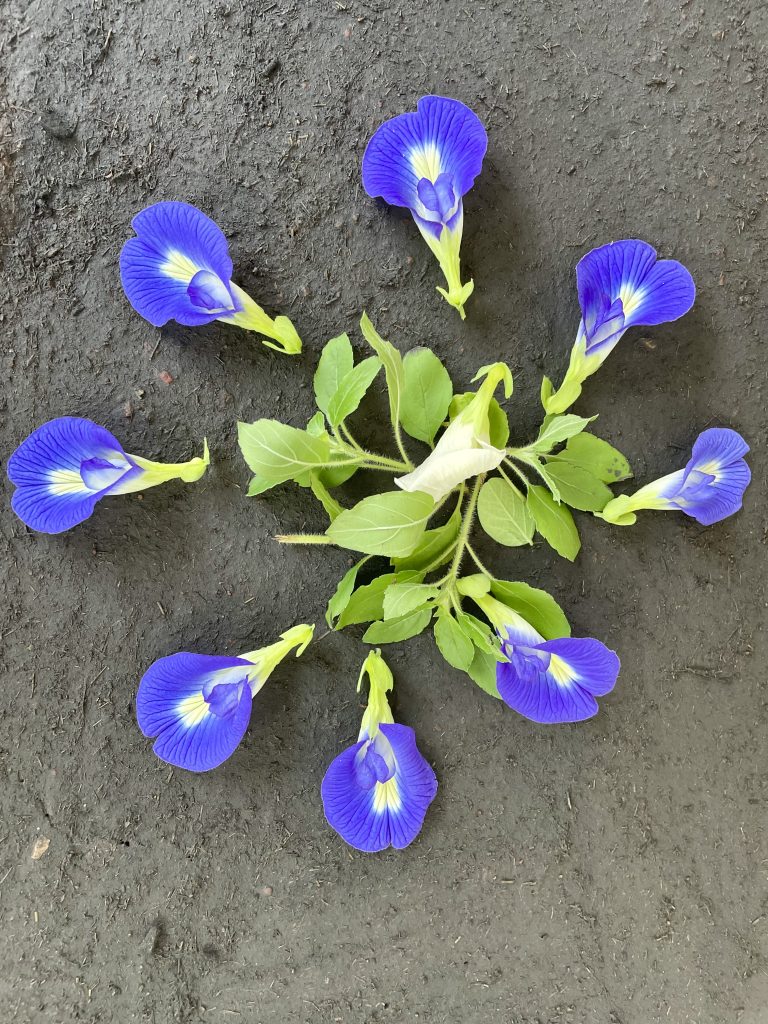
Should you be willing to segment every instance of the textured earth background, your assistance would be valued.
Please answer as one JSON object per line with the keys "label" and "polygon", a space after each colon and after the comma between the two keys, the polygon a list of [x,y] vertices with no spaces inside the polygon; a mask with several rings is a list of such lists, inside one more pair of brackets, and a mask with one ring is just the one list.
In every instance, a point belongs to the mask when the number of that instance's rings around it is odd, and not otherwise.
{"label": "textured earth background", "polygon": [[[366,2],[182,3],[177,0],[5,0],[0,9],[1,461],[38,424],[60,414],[88,415],[112,429],[130,451],[174,461],[192,457],[207,434],[216,463],[203,481],[103,503],[89,522],[63,536],[32,535],[12,516],[4,473],[1,531],[0,1021],[22,1024],[213,1022],[495,1024],[762,1024],[768,1015],[765,407],[768,9],[740,2]],[[159,764],[134,723],[134,692],[148,663],[177,649],[234,654],[266,642],[295,621],[319,621],[348,554],[278,548],[274,532],[322,528],[323,516],[297,488],[246,500],[247,472],[235,446],[235,420],[279,415],[300,426],[311,413],[311,378],[322,343],[345,328],[363,352],[356,323],[363,308],[401,349],[432,343],[461,390],[479,365],[505,357],[516,372],[512,432],[523,441],[535,425],[541,371],[561,376],[578,320],[574,265],[589,247],[622,237],[642,237],[689,266],[699,287],[695,309],[680,324],[630,333],[586,389],[578,410],[601,415],[597,430],[627,452],[640,483],[677,467],[701,428],[729,423],[752,440],[754,481],[743,514],[705,531],[681,515],[647,516],[624,532],[580,515],[584,549],[573,566],[542,545],[525,552],[480,546],[499,575],[549,587],[571,615],[575,633],[598,636],[621,653],[621,682],[590,723],[540,729],[497,704],[439,660],[429,637],[390,649],[399,719],[413,726],[441,784],[420,839],[405,852],[366,856],[350,850],[324,824],[318,789],[327,763],[356,736],[361,708],[353,687],[364,652],[359,631],[322,637],[299,662],[286,663],[259,697],[247,740],[224,768],[200,778]],[[430,91],[462,98],[484,119],[491,140],[483,175],[466,201],[464,263],[477,282],[465,325],[436,294],[437,267],[409,218],[371,202],[360,187],[360,156],[374,127]],[[153,200],[188,199],[212,215],[230,237],[236,280],[271,311],[291,315],[306,344],[299,360],[272,354],[253,335],[223,327],[154,329],[131,311],[119,287],[118,254],[133,214]],[[359,430],[386,445],[382,399]]]}

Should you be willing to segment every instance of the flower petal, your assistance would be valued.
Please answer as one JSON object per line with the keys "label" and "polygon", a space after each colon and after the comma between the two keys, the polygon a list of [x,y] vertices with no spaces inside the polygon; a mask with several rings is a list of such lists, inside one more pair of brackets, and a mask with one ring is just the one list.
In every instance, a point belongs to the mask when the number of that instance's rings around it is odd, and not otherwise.
{"label": "flower petal", "polygon": [[12,500],[12,506],[17,515],[32,529],[51,534],[60,533],[85,520],[92,514],[95,504],[110,488],[102,479],[102,488],[87,485],[100,483],[96,479],[85,480],[81,474],[82,466],[98,459],[117,467],[126,467],[117,480],[134,471],[119,443],[109,431],[87,419],[72,417],[63,417],[48,422],[35,430],[16,450],[9,459],[7,469],[8,477],[17,487]]}
{"label": "flower petal", "polygon": [[211,272],[227,287],[232,275],[232,264],[225,235],[212,220],[192,205],[181,202],[159,202],[140,212],[131,223],[138,236],[126,242],[120,256],[121,278],[126,295],[134,309],[155,326],[163,326],[170,318],[189,326],[205,324],[216,318],[220,313],[203,311],[194,304],[187,291],[190,282],[200,270]]}
{"label": "flower petal", "polygon": [[487,146],[487,135],[480,119],[460,101],[436,96],[426,96],[419,100],[416,113],[406,113],[393,118],[380,125],[369,142],[363,157],[362,168],[364,188],[371,197],[384,197],[388,203],[413,209],[420,203],[417,191],[419,181],[425,178],[434,184],[442,174],[450,175],[450,183],[458,199],[469,190],[480,171]]}
{"label": "flower petal", "polygon": [[692,451],[692,456],[689,466],[704,472],[713,472],[708,466],[713,463],[723,466],[742,458],[750,451],[749,445],[737,431],[727,428],[710,428],[701,433],[694,444]]}
{"label": "flower petal", "polygon": [[533,721],[543,724],[577,722],[593,716],[599,710],[593,694],[601,695],[612,690],[619,670],[619,658],[597,640],[564,638],[539,644],[537,650],[549,655],[549,665],[544,659],[538,667],[532,659],[526,659],[524,672],[516,663],[517,659],[497,665],[497,685],[501,698],[512,708]]}
{"label": "flower petal", "polygon": [[487,446],[456,451],[451,449],[441,451],[439,442],[436,448],[416,469],[402,477],[395,478],[396,485],[402,489],[410,492],[419,491],[428,494],[437,502],[466,479],[494,469],[502,462],[506,455],[506,451]]}
{"label": "flower petal", "polygon": [[713,480],[704,486],[691,487],[687,486],[695,477],[692,473],[679,493],[672,499],[671,503],[706,527],[731,516],[742,507],[743,495],[751,479],[751,473],[746,461],[740,459],[719,469],[713,476]]}
{"label": "flower petal", "polygon": [[[139,727],[145,736],[156,739],[153,750],[157,756],[168,763],[193,771],[205,771],[216,767],[230,756],[238,746],[247,728],[250,717],[252,698],[248,675],[253,666],[243,659],[185,653],[181,652],[158,660],[147,671],[141,681],[136,700],[136,710]],[[244,683],[236,701],[226,699],[221,687],[233,686]]]}
{"label": "flower petal", "polygon": [[392,747],[396,766],[394,776],[385,783],[377,782],[368,789],[360,785],[355,768],[355,758],[368,739],[363,739],[341,753],[331,764],[323,780],[321,790],[326,818],[333,829],[350,845],[365,852],[376,852],[391,846],[400,849],[410,844],[419,833],[427,810],[437,791],[437,782],[434,772],[418,750],[414,731],[408,727],[396,724],[381,724],[379,728]]}

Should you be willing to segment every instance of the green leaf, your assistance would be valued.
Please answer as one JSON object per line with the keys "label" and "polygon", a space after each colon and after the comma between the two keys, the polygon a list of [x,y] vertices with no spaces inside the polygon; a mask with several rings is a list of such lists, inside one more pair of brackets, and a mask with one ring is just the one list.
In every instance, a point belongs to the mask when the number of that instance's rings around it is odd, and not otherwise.
{"label": "green leaf", "polygon": [[435,507],[434,499],[422,492],[393,491],[365,498],[352,508],[343,512],[331,525],[326,532],[333,542],[340,546],[365,553],[399,557],[410,555],[416,548],[425,530],[427,522]]}
{"label": "green leaf", "polygon": [[497,699],[501,699],[496,683],[497,667],[497,661],[492,655],[476,648],[473,659],[467,671],[470,677],[484,691]]}
{"label": "green leaf", "polygon": [[538,477],[542,479],[551,493],[556,503],[560,503],[560,494],[556,483],[550,474],[542,458],[534,454],[529,454],[522,452],[517,452],[514,456],[514,458],[533,468]]}
{"label": "green leaf", "polygon": [[357,465],[341,465],[336,467],[332,464],[316,472],[324,486],[331,490],[338,487],[352,477],[360,467]]}
{"label": "green leaf", "polygon": [[365,312],[360,321],[361,331],[384,365],[389,399],[391,421],[394,429],[399,424],[404,378],[403,361],[399,351],[389,342],[381,338]]}
{"label": "green leaf", "polygon": [[384,594],[388,587],[394,583],[414,581],[421,582],[422,575],[414,572],[384,574],[376,578],[366,585],[360,587],[352,593],[344,609],[340,614],[336,628],[343,628],[349,625],[383,619],[383,608]]}
{"label": "green leaf", "polygon": [[487,623],[468,613],[462,611],[457,614],[457,622],[464,633],[477,648],[483,652],[491,654],[496,660],[505,660],[500,652],[500,644],[495,633]]}
{"label": "green leaf", "polygon": [[350,568],[338,583],[335,593],[328,602],[325,617],[329,628],[340,628],[335,625],[335,621],[339,618],[348,606],[360,568],[369,560],[370,556],[366,556]]}
{"label": "green leaf", "polygon": [[437,586],[413,582],[408,583],[394,583],[389,586],[384,595],[383,607],[384,619],[388,620],[403,616],[418,608],[422,607],[439,596],[441,590]]}
{"label": "green leaf", "polygon": [[472,663],[475,652],[474,646],[447,609],[440,609],[437,615],[434,627],[434,637],[438,648],[444,659],[453,667],[462,671],[467,671]]}
{"label": "green leaf", "polygon": [[[489,443],[498,448],[505,448],[509,439],[510,431],[508,417],[495,398],[491,398],[488,411],[489,421]],[[454,419],[476,395],[472,391],[463,394],[454,396],[449,409],[450,420]]]}
{"label": "green leaf", "polygon": [[354,361],[353,350],[348,335],[345,333],[330,340],[323,348],[314,378],[314,389],[318,408],[327,413],[331,400],[334,396],[343,378],[352,370]]}
{"label": "green leaf", "polygon": [[552,548],[565,558],[572,561],[576,558],[581,545],[580,538],[571,514],[565,506],[557,505],[546,488],[542,486],[532,485],[528,489],[527,505],[536,523],[536,529]]}
{"label": "green leaf", "polygon": [[631,478],[633,474],[626,458],[606,441],[590,433],[581,433],[570,439],[564,450],[552,457],[549,462],[567,463],[588,470],[604,483],[616,483]]}
{"label": "green leaf", "polygon": [[320,476],[317,471],[311,471],[309,475],[309,485],[314,495],[322,504],[331,522],[333,522],[343,510],[343,506],[329,493]]}
{"label": "green leaf", "polygon": [[428,608],[418,609],[397,618],[374,622],[363,635],[363,642],[371,644],[380,644],[404,641],[422,632],[432,619],[432,609]]}
{"label": "green leaf", "polygon": [[559,443],[583,431],[596,417],[586,418],[571,414],[555,416],[547,416],[542,424],[536,441],[528,449],[539,454],[544,454],[550,451]]}
{"label": "green leaf", "polygon": [[[457,509],[443,526],[426,531],[417,547],[409,557],[393,559],[393,564],[396,570],[416,569],[437,568],[449,560],[452,554],[451,546],[458,536],[462,520],[461,514]],[[445,553],[444,559],[440,559],[441,553]]]}
{"label": "green leaf", "polygon": [[247,496],[251,497],[260,495],[278,485],[275,482],[266,480],[262,477],[258,475],[252,477],[248,487]]}
{"label": "green leaf", "polygon": [[358,364],[341,380],[335,393],[329,402],[327,413],[329,422],[333,428],[337,426],[357,409],[376,375],[381,368],[381,361],[376,357],[369,357]]}
{"label": "green leaf", "polygon": [[308,433],[274,420],[262,419],[250,424],[238,423],[238,442],[244,458],[250,469],[258,476],[273,483],[278,483],[295,478],[307,469],[321,466],[330,460],[330,450],[328,437],[314,437]]}
{"label": "green leaf", "polygon": [[400,420],[404,429],[410,436],[430,444],[441,425],[446,419],[453,392],[451,380],[440,359],[429,348],[417,348],[407,353],[403,360],[404,382],[400,413]]}
{"label": "green leaf", "polygon": [[498,542],[507,546],[518,546],[532,543],[535,526],[534,521],[520,492],[504,479],[499,477],[494,477],[484,483],[479,493],[477,509],[480,524],[488,535]]}
{"label": "green leaf", "polygon": [[517,612],[547,640],[570,636],[571,631],[567,618],[558,604],[547,592],[530,586],[522,582],[512,582],[494,579],[491,583],[491,594],[508,607]]}
{"label": "green leaf", "polygon": [[308,433],[315,437],[320,437],[326,434],[326,422],[325,417],[322,412],[318,411],[310,418],[307,424],[306,429]]}
{"label": "green leaf", "polygon": [[562,500],[572,507],[584,511],[601,511],[613,497],[611,490],[587,469],[566,462],[560,463],[553,459],[547,463],[547,471],[556,484]]}

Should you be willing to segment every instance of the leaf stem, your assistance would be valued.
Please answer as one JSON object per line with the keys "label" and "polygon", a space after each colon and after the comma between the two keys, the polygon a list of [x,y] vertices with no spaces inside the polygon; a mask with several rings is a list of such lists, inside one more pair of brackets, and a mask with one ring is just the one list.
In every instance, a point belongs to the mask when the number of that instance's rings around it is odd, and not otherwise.
{"label": "leaf stem", "polygon": [[323,534],[290,534],[286,535],[277,535],[273,538],[280,543],[287,544],[320,545],[331,545],[334,543],[330,538]]}
{"label": "leaf stem", "polygon": [[476,479],[470,493],[457,541],[457,546],[451,566],[444,582],[450,584],[457,578],[463,557],[468,545],[468,538],[473,525],[479,492],[485,479],[485,474],[481,474]]}
{"label": "leaf stem", "polygon": [[495,577],[488,570],[481,561],[470,544],[467,541],[466,546],[466,550],[480,571],[492,581]]}

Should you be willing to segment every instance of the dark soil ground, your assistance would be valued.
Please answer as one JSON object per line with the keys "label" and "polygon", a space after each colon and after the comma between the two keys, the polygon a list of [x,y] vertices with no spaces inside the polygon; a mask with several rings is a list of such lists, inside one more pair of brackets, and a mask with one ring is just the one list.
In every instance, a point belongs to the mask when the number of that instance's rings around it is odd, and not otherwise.
{"label": "dark soil ground", "polygon": [[[196,454],[206,434],[216,463],[203,481],[103,503],[89,522],[63,536],[32,535],[12,515],[7,481],[0,518],[2,683],[0,885],[0,1021],[22,1024],[214,1022],[423,1022],[431,1024],[760,1024],[768,1020],[765,469],[767,7],[739,2],[471,2],[182,3],[177,0],[5,0],[0,9],[0,256],[2,460],[37,425],[59,414],[86,415],[110,427],[130,451],[174,461]],[[562,374],[578,320],[574,265],[589,247],[620,237],[643,237],[690,267],[699,289],[695,309],[680,324],[630,333],[586,389],[578,409],[600,414],[599,432],[626,451],[641,482],[677,467],[701,428],[729,423],[752,440],[754,481],[742,514],[706,531],[682,516],[649,516],[623,532],[581,515],[584,550],[573,566],[540,545],[527,552],[481,548],[499,575],[549,587],[567,609],[577,634],[597,635],[622,655],[623,675],[594,721],[544,730],[507,711],[441,662],[427,637],[390,649],[400,719],[415,727],[441,784],[420,839],[405,852],[366,856],[349,850],[324,823],[318,789],[328,761],[356,735],[360,711],[354,685],[364,651],[357,631],[321,638],[301,661],[284,665],[259,698],[246,742],[222,769],[200,777],[159,764],[134,723],[134,697],[140,675],[155,658],[180,649],[234,654],[266,642],[295,621],[318,621],[349,556],[342,551],[280,549],[270,537],[280,529],[321,529],[324,517],[297,488],[246,501],[247,473],[235,445],[235,420],[277,415],[301,425],[311,412],[311,376],[326,338],[355,326],[362,309],[402,349],[430,342],[463,387],[478,366],[505,357],[517,373],[512,422],[521,440],[536,422],[540,373]],[[491,140],[483,175],[466,201],[465,264],[477,283],[465,325],[436,295],[437,268],[411,221],[368,200],[360,185],[360,156],[374,127],[430,91],[462,98],[483,118]],[[223,327],[154,329],[132,312],[119,287],[118,254],[133,214],[152,200],[185,198],[209,212],[230,236],[236,280],[271,311],[289,313],[306,342],[295,361],[268,352],[253,335]],[[39,860],[30,856],[39,838],[51,843]]]}

